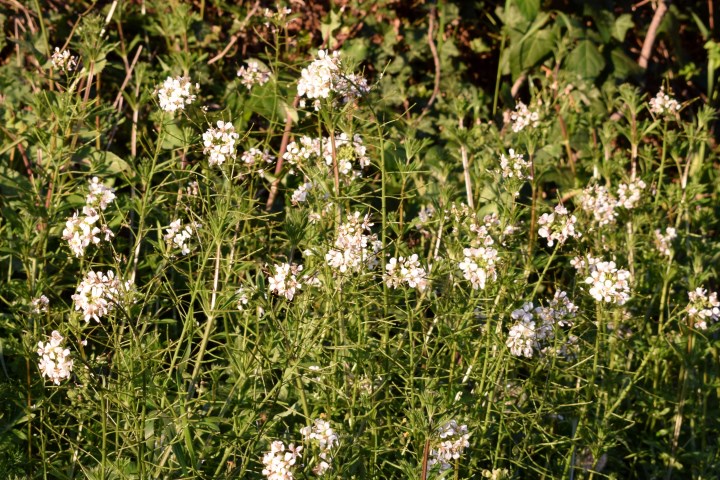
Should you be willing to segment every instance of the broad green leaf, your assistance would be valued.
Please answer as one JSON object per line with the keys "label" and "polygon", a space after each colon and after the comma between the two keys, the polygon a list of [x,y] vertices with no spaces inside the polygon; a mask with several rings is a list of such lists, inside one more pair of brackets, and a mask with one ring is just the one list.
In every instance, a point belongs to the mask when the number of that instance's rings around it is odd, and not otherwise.
{"label": "broad green leaf", "polygon": [[627,56],[622,49],[616,48],[611,51],[611,59],[613,67],[613,76],[619,79],[625,79],[632,76],[640,74],[642,70],[639,66],[636,61]]}
{"label": "broad green leaf", "polygon": [[522,72],[537,65],[552,53],[555,43],[555,37],[550,29],[543,29],[536,32],[511,48],[510,53],[510,67],[513,78],[517,78]]}
{"label": "broad green leaf", "polygon": [[602,55],[594,43],[588,40],[581,40],[578,44],[568,56],[565,63],[568,70],[572,71],[587,79],[593,79],[597,77],[605,67],[605,61]]}
{"label": "broad green leaf", "polygon": [[634,27],[634,23],[630,14],[621,14],[615,21],[612,31],[612,36],[619,41],[623,42],[628,31]]}
{"label": "broad green leaf", "polygon": [[539,11],[540,7],[540,0],[516,0],[517,7],[525,18],[533,22]]}

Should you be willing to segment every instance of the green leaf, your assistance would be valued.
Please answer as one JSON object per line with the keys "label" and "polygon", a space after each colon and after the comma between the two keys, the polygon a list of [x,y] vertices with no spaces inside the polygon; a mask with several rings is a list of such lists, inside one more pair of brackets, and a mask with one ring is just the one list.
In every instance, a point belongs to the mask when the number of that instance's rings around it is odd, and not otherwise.
{"label": "green leaf", "polygon": [[605,61],[602,55],[594,43],[588,40],[581,40],[578,44],[568,56],[566,59],[566,67],[570,70],[587,79],[593,79],[597,77],[605,67]]}
{"label": "green leaf", "polygon": [[636,62],[625,54],[623,50],[619,48],[611,50],[611,59],[613,67],[613,76],[619,79],[625,79],[639,74],[643,71]]}
{"label": "green leaf", "polygon": [[540,8],[540,0],[516,0],[517,7],[525,18],[530,21],[534,20],[538,13]]}
{"label": "green leaf", "polygon": [[527,37],[517,44],[512,47],[510,51],[510,67],[513,78],[517,78],[522,72],[537,65],[553,52],[555,44],[555,37],[553,33],[550,29],[542,29]]}
{"label": "green leaf", "polygon": [[619,41],[623,42],[628,31],[634,27],[634,23],[630,14],[621,14],[615,21],[612,31],[612,36]]}

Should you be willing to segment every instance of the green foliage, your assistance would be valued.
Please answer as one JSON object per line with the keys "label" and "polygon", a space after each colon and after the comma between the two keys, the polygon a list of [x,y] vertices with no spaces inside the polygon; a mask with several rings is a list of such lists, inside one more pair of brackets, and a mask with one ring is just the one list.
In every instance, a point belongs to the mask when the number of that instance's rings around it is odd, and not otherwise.
{"label": "green foliage", "polygon": [[[295,478],[313,478],[326,460],[329,478],[715,478],[719,477],[718,314],[695,315],[693,294],[718,292],[717,263],[720,259],[716,124],[718,41],[702,1],[674,3],[660,23],[647,70],[636,62],[654,13],[651,4],[524,0],[420,3],[348,1],[329,9],[322,2],[232,2],[228,1],[54,2],[40,0],[1,6],[0,135],[0,471],[6,478],[185,479],[264,478],[264,456],[278,445],[304,447],[292,468]],[[588,255],[628,272],[628,301],[598,301],[591,262]],[[334,80],[327,96],[298,95],[320,48],[328,51],[325,65]],[[187,76],[187,101],[172,113],[161,96],[165,81]],[[565,217],[555,207],[565,207],[579,235],[549,242],[541,227]],[[72,369],[49,379],[37,349],[73,360]],[[665,112],[650,102],[661,88],[681,103]],[[622,273],[609,272],[607,299],[623,297]],[[459,442],[456,458],[433,464],[444,440]],[[76,57],[76,68],[61,68],[55,49]],[[82,304],[108,288],[114,289],[93,311]],[[568,298],[579,310],[563,318],[557,298]],[[92,270],[106,276],[93,288],[80,288]],[[48,342],[53,331],[64,337],[58,351]],[[608,194],[591,204],[590,190]],[[213,150],[214,143],[230,142],[226,150]]]}

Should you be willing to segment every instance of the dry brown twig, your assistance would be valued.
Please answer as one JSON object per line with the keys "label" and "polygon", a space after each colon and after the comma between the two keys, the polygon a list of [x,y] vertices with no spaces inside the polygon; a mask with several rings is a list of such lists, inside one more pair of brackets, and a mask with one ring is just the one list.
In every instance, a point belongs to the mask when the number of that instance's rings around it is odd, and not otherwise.
{"label": "dry brown twig", "polygon": [[671,0],[660,0],[649,27],[643,44],[640,56],[638,59],[638,65],[643,69],[647,69],[647,68],[654,43],[657,35],[657,31],[663,18],[668,10]]}
{"label": "dry brown twig", "polygon": [[441,70],[439,57],[433,37],[434,34],[435,24],[436,9],[434,5],[430,10],[429,17],[429,22],[427,39],[433,58],[435,69],[434,88],[429,100],[414,123],[418,124],[427,113],[435,101],[439,93],[440,87]]}

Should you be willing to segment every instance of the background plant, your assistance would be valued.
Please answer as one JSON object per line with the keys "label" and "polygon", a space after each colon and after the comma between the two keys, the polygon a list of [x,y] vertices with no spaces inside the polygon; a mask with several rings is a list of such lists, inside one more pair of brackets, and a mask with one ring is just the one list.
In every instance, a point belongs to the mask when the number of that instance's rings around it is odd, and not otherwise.
{"label": "background plant", "polygon": [[[718,476],[717,318],[718,196],[716,144],[717,38],[712,1],[644,5],[530,1],[421,3],[367,2],[266,4],[262,2],[2,2],[2,109],[0,338],[1,354],[0,466],[9,478],[264,478],[279,470],[282,478],[714,478]],[[39,362],[38,341],[59,348],[74,363],[60,373]],[[669,98],[651,101],[663,87]],[[297,87],[300,78],[319,88]]]}

